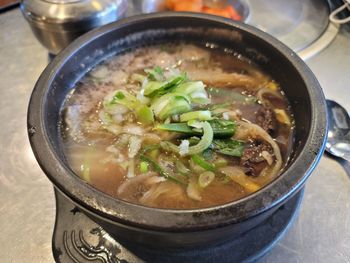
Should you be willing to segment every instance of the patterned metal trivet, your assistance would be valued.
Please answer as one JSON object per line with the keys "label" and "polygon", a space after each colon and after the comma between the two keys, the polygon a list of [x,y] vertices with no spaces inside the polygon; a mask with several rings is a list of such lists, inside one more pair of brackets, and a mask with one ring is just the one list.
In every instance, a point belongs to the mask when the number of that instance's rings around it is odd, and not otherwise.
{"label": "patterned metal trivet", "polygon": [[262,256],[272,248],[283,235],[297,216],[303,195],[303,189],[284,205],[280,208],[268,219],[263,223],[251,230],[243,234],[239,237],[221,244],[188,250],[156,250],[147,248],[134,244],[119,243],[118,240],[112,237],[101,227],[86,216],[71,202],[64,196],[55,189],[57,213],[55,227],[53,235],[53,254],[56,262],[65,263],[71,262],[88,263],[92,262],[115,263],[162,262],[162,263],[171,262],[253,262]]}

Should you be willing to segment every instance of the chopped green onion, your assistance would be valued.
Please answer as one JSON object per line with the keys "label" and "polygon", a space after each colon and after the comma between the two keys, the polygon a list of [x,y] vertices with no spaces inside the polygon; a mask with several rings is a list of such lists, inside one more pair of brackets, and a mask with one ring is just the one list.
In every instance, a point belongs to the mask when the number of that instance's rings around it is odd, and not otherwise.
{"label": "chopped green onion", "polygon": [[212,142],[213,138],[213,130],[211,126],[208,122],[203,122],[202,128],[203,130],[203,135],[201,139],[198,144],[189,147],[188,151],[188,155],[192,155],[197,154],[202,152],[210,146]]}
{"label": "chopped green onion", "polygon": [[149,164],[147,162],[143,161],[140,163],[140,171],[141,173],[145,173],[148,172],[148,168]]}
{"label": "chopped green onion", "polygon": [[[213,131],[209,123],[207,122],[202,122],[203,134],[202,138],[199,141],[196,145],[190,146],[189,145],[187,153],[182,155],[192,155],[197,154],[202,152],[210,146],[212,142],[213,138]],[[168,141],[165,142],[161,142],[160,144],[163,149],[167,151],[171,151],[180,154],[180,147]]]}
{"label": "chopped green onion", "polygon": [[[225,120],[219,119],[215,119],[208,121],[213,130],[214,134],[216,138],[228,137],[232,137],[236,129],[236,123],[232,121]],[[192,130],[199,133],[201,131],[198,129],[194,129]]]}
{"label": "chopped green onion", "polygon": [[186,185],[186,183],[180,180],[176,177],[172,176],[161,168],[157,163],[157,162],[150,158],[150,157],[143,155],[145,154],[140,154],[140,159],[145,162],[149,163],[155,171],[159,173],[159,175],[163,176],[164,178],[169,179],[180,184],[185,185]]}
{"label": "chopped green onion", "polygon": [[[219,108],[212,110],[211,113],[213,117],[219,117],[227,115],[228,118],[230,116],[226,114],[228,113],[226,112],[230,112],[232,110],[225,108]],[[228,119],[227,117],[226,119]]]}
{"label": "chopped green onion", "polygon": [[201,129],[202,126],[200,121],[196,120],[189,120],[187,123],[188,126],[193,127],[191,128]]}
{"label": "chopped green onion", "polygon": [[176,164],[176,167],[177,169],[181,174],[188,175],[188,173],[191,171],[179,160],[177,160],[175,164]]}
{"label": "chopped green onion", "polygon": [[163,120],[170,116],[174,114],[179,114],[190,111],[191,110],[191,106],[187,99],[182,96],[174,96],[164,108],[159,112],[158,117],[162,120]]}
{"label": "chopped green onion", "polygon": [[214,120],[210,120],[209,122],[214,132],[216,138],[221,138],[232,137],[236,130],[236,124],[234,121],[219,119],[212,119]]}
{"label": "chopped green onion", "polygon": [[120,91],[118,91],[115,95],[115,97],[119,100],[121,100],[125,98],[125,95]]}
{"label": "chopped green onion", "polygon": [[189,159],[189,167],[193,173],[198,174],[205,172],[206,170],[200,166],[195,163],[194,163],[192,159]]}
{"label": "chopped green onion", "polygon": [[[159,130],[182,133],[188,135],[200,135],[204,132],[200,129],[192,129],[188,124],[195,126],[201,122],[191,120],[187,123],[179,123],[161,124],[156,126],[155,129]],[[232,137],[236,129],[236,123],[228,120],[215,119],[213,120],[208,121],[210,125],[212,128],[215,138],[221,138]]]}
{"label": "chopped green onion", "polygon": [[206,161],[198,155],[196,154],[191,157],[192,161],[203,168],[208,171],[213,171],[211,172],[215,171],[215,166],[210,163]]}
{"label": "chopped green onion", "polygon": [[197,201],[201,201],[200,189],[199,189],[197,180],[195,180],[195,177],[191,177],[189,180],[189,184],[187,186],[186,192],[189,198],[190,198]]}
{"label": "chopped green onion", "polygon": [[245,145],[246,144],[242,141],[235,140],[231,139],[216,139],[214,140],[213,141],[213,147],[215,151],[222,154],[236,157],[240,157],[242,156]]}
{"label": "chopped green onion", "polygon": [[148,154],[151,158],[155,159],[157,158],[159,154],[159,150],[158,150],[160,146],[159,144],[150,144],[152,145],[148,145],[143,148],[140,152],[142,154],[150,153]]}
{"label": "chopped green onion", "polygon": [[162,95],[166,94],[168,92],[178,85],[186,79],[186,75],[183,74],[172,78],[169,80],[163,82],[155,81],[149,81],[145,88],[144,95],[151,98]]}
{"label": "chopped green onion", "polygon": [[164,150],[168,152],[174,152],[179,154],[180,151],[178,146],[172,143],[172,142],[167,141],[164,141],[160,142],[160,147]]}
{"label": "chopped green onion", "polygon": [[206,104],[210,103],[210,99],[205,89],[204,83],[201,81],[187,81],[189,82],[181,83],[177,88],[176,86],[175,91],[184,94],[188,95],[193,103],[202,104]]}
{"label": "chopped green onion", "polygon": [[118,104],[125,106],[131,110],[133,110],[142,103],[135,97],[128,92],[124,90],[118,90],[113,93],[113,94],[106,96],[104,100],[103,105],[106,109],[113,107],[113,105]]}
{"label": "chopped green onion", "polygon": [[215,174],[214,173],[210,171],[208,171],[201,173],[199,176],[198,181],[198,185],[203,188],[204,188],[210,185],[214,179],[215,178]]}
{"label": "chopped green onion", "polygon": [[192,120],[198,120],[203,121],[210,120],[211,118],[211,112],[207,110],[203,110],[205,111],[195,111],[184,113],[180,115],[180,122],[186,122]]}
{"label": "chopped green onion", "polygon": [[179,122],[179,115],[177,114],[175,114],[171,116],[171,121],[174,122]]}
{"label": "chopped green onion", "polygon": [[155,81],[148,81],[146,85],[145,86],[144,95],[148,97],[154,97],[154,96],[149,95],[155,93],[156,91],[162,88],[165,84],[165,82]]}
{"label": "chopped green onion", "polygon": [[155,129],[158,130],[174,132],[182,133],[191,135],[196,133],[185,123],[171,123],[169,124],[162,124],[155,126],[154,130]]}
{"label": "chopped green onion", "polygon": [[145,69],[144,71],[148,74],[148,78],[151,80],[158,81],[163,81],[164,79],[164,74],[162,69],[158,66],[157,66],[153,69]]}
{"label": "chopped green onion", "polygon": [[227,166],[228,163],[227,160],[221,157],[219,157],[213,162],[216,168],[217,167],[222,167]]}
{"label": "chopped green onion", "polygon": [[136,114],[138,121],[139,121],[144,124],[150,124],[154,122],[154,118],[152,110],[147,106],[145,105],[143,105],[136,110]]}
{"label": "chopped green onion", "polygon": [[[236,123],[232,121],[220,119],[212,119],[214,120],[210,120],[209,123],[210,124],[212,128],[216,138],[227,137],[232,137],[236,129]],[[194,131],[198,132],[201,130],[197,129],[193,129]]]}
{"label": "chopped green onion", "polygon": [[164,120],[164,124],[168,124],[171,123],[171,117],[168,117]]}
{"label": "chopped green onion", "polygon": [[170,115],[183,113],[191,110],[191,107],[189,98],[185,95],[180,94],[176,93],[170,93],[164,95],[157,99],[152,103],[151,108],[156,116],[162,120],[163,120],[170,116]]}
{"label": "chopped green onion", "polygon": [[153,110],[156,115],[158,115],[163,108],[168,104],[174,95],[175,94],[169,93],[171,94],[166,94],[152,101],[151,109]]}

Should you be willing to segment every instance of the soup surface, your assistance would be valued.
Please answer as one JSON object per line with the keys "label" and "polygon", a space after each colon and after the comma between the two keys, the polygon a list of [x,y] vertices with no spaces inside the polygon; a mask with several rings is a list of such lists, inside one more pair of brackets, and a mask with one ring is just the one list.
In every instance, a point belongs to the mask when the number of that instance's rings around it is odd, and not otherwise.
{"label": "soup surface", "polygon": [[62,119],[61,131],[66,159],[75,173],[101,191],[120,199],[152,207],[182,209],[209,207],[233,201],[257,191],[278,176],[290,155],[293,138],[293,119],[286,99],[278,84],[251,62],[235,52],[210,45],[198,45],[182,43],[143,47],[112,57],[89,72],[76,86],[67,98],[61,113]]}

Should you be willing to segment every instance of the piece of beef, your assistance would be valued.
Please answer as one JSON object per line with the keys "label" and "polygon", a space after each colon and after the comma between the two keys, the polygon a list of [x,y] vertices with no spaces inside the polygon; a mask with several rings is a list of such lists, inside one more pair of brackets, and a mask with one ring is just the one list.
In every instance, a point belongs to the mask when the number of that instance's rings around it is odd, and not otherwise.
{"label": "piece of beef", "polygon": [[266,161],[262,156],[261,153],[264,151],[268,151],[271,155],[273,152],[271,145],[264,141],[259,140],[255,140],[250,143],[244,150],[240,161],[241,165],[245,167],[245,171],[247,175],[256,177],[260,175],[261,171],[268,165]]}
{"label": "piece of beef", "polygon": [[262,106],[256,113],[256,124],[263,128],[266,131],[270,134],[273,134],[277,129],[277,122],[276,117],[274,111],[270,108],[266,106]]}

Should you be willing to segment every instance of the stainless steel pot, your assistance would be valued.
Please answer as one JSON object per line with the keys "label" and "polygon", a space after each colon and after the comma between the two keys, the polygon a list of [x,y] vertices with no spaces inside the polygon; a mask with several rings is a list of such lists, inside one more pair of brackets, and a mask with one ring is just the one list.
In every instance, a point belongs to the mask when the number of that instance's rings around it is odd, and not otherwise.
{"label": "stainless steel pot", "polygon": [[125,15],[127,11],[128,0],[66,0],[21,0],[20,8],[24,16],[28,22],[34,34],[41,44],[48,49],[51,54],[56,54],[76,38],[86,32],[92,29],[117,20]]}

